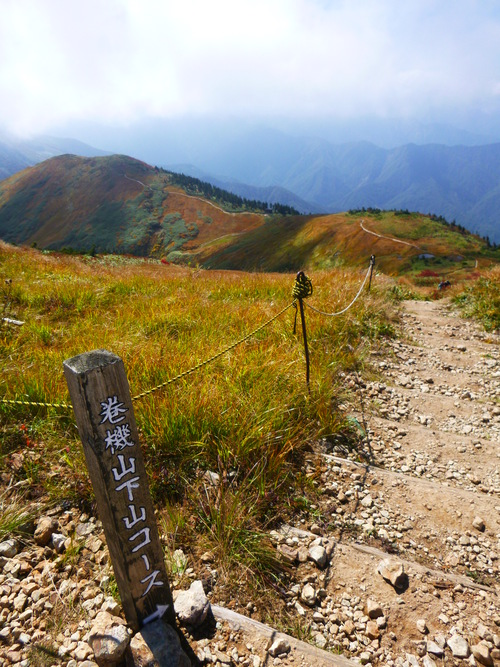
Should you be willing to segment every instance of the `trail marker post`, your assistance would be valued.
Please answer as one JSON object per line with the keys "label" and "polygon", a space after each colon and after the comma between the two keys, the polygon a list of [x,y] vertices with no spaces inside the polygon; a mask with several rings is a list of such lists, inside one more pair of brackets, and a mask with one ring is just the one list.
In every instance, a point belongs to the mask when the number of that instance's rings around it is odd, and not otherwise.
{"label": "trail marker post", "polygon": [[119,357],[105,350],[98,350],[76,356],[65,361],[63,365],[90,477],[96,498],[99,517],[102,522],[126,620],[136,631],[146,624],[163,616],[170,623],[175,626],[175,614],[145,468],[139,441],[129,388],[123,363]]}

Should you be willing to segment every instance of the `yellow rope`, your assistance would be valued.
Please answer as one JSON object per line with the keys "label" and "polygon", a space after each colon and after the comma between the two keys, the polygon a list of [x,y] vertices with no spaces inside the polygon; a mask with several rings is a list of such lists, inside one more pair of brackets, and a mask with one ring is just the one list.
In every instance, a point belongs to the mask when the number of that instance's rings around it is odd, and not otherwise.
{"label": "yellow rope", "polygon": [[51,407],[65,409],[71,409],[73,405],[64,403],[54,403],[36,402],[16,400],[11,400],[0,398],[0,403],[12,404],[17,405],[26,405],[46,407]]}
{"label": "yellow rope", "polygon": [[217,359],[252,337],[276,320],[286,311],[293,306],[294,302],[289,304],[276,315],[272,318],[251,332],[243,338],[235,342],[215,355],[204,361],[157,386],[149,390],[147,390],[133,397],[132,400],[135,401],[161,389],[190,374]]}

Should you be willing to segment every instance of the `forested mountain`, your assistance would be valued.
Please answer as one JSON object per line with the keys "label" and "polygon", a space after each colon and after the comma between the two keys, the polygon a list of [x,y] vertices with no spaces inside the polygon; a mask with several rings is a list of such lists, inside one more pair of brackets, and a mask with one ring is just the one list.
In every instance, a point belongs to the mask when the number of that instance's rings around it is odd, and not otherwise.
{"label": "forested mountain", "polygon": [[279,186],[293,193],[308,204],[310,211],[337,212],[360,207],[377,207],[383,209],[402,208],[441,215],[498,242],[500,235],[500,144],[476,146],[447,146],[435,144],[420,145],[410,144],[392,149],[384,149],[367,142],[336,145],[321,140],[299,139],[287,143],[282,135],[277,139],[273,132],[235,140],[232,152],[227,151],[206,157],[200,166],[207,172],[219,174],[209,180],[224,181],[229,189],[238,188],[228,177],[259,187]]}

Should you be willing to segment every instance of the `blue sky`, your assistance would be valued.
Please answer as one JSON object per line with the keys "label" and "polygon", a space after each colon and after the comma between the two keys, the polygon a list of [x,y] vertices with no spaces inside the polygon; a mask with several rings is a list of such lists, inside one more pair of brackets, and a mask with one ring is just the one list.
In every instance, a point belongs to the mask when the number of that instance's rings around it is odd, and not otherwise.
{"label": "blue sky", "polygon": [[500,116],[500,2],[487,0],[143,0],[0,0],[0,129],[23,134],[51,132],[73,120],[125,125],[144,118],[179,117],[187,114],[217,116],[313,118],[317,116],[336,118],[375,117],[458,122],[481,115]]}

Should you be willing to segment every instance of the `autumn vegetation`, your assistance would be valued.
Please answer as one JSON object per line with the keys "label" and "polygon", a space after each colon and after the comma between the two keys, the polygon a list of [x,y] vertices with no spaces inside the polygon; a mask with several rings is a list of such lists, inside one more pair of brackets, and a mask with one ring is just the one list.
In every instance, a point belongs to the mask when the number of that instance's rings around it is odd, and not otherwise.
{"label": "autumn vegetation", "polygon": [[[237,585],[242,598],[275,589],[287,571],[266,537],[272,527],[292,516],[310,517],[318,490],[314,476],[306,472],[305,460],[314,457],[317,444],[340,443],[347,449],[355,449],[362,429],[347,410],[346,374],[377,377],[370,363],[370,352],[385,336],[393,336],[399,298],[439,298],[436,275],[422,275],[429,285],[407,278],[389,278],[379,273],[348,312],[338,317],[324,317],[305,307],[311,360],[311,382],[307,388],[301,330],[294,332],[293,273],[244,273],[165,264],[158,260],[111,255],[75,256],[0,244],[0,316],[23,321],[22,326],[0,321],[0,472],[3,488],[9,488],[9,503],[0,495],[0,533],[11,534],[26,522],[26,513],[36,507],[61,503],[93,510],[93,495],[71,409],[52,405],[70,403],[61,366],[65,359],[90,350],[106,348],[124,359],[137,419],[167,556],[180,547],[193,558],[209,551],[228,590]],[[307,302],[326,313],[341,310],[353,299],[367,273],[369,256],[357,266],[307,271],[315,289]],[[482,317],[489,328],[498,327],[500,272],[477,268],[479,279],[453,283],[451,293],[470,315]],[[283,310],[273,322],[209,364],[145,396],[139,394],[164,383],[248,335]]]}

